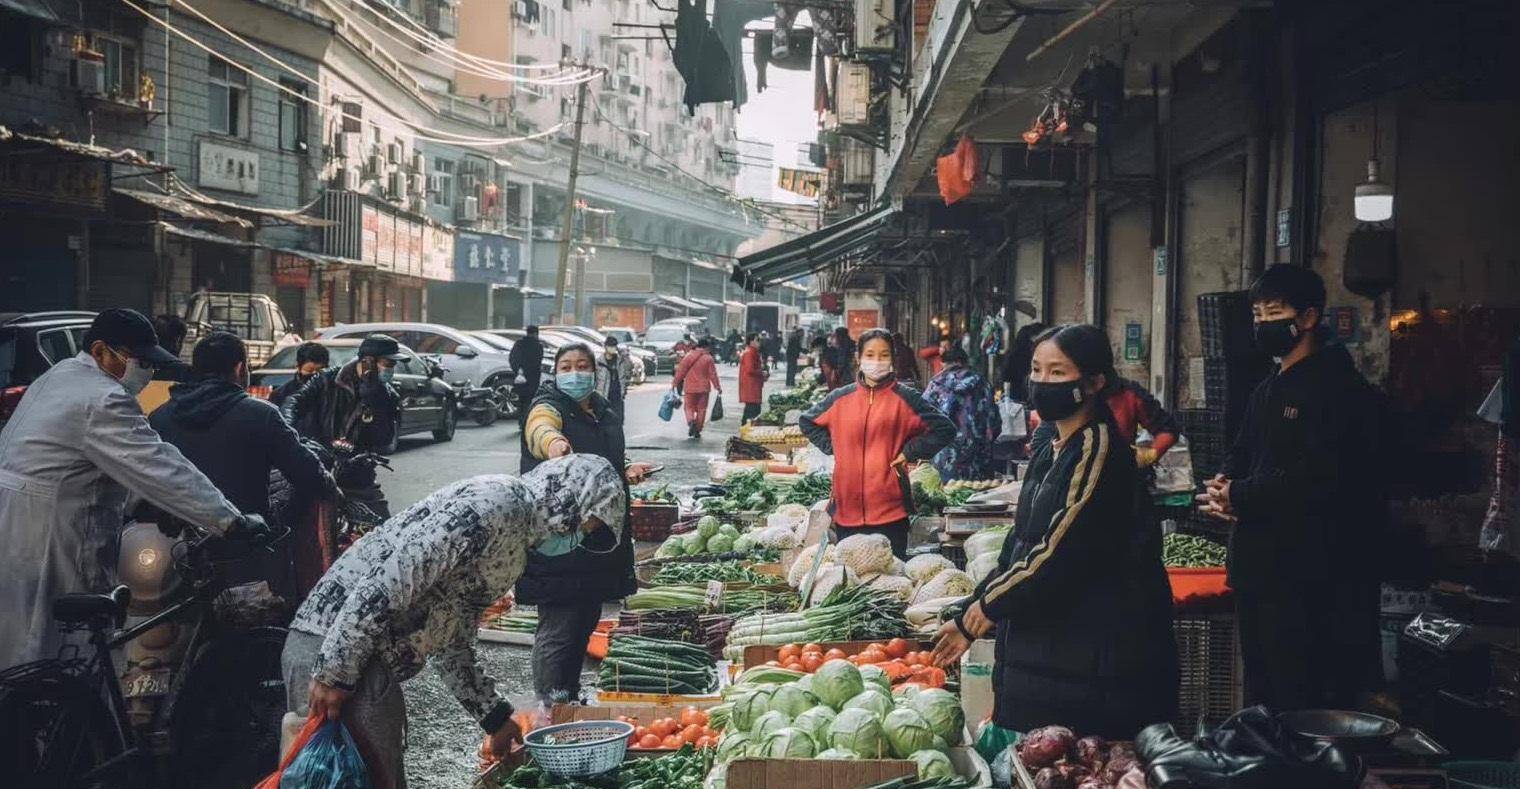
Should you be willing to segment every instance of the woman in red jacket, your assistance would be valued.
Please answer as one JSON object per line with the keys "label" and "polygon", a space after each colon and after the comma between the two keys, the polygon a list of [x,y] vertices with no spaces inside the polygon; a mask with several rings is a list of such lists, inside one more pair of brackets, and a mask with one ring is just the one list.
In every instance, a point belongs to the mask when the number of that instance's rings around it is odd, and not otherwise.
{"label": "woman in red jacket", "polygon": [[811,442],[835,458],[831,508],[837,534],[879,533],[888,537],[898,558],[906,555],[909,516],[913,514],[906,463],[929,460],[956,436],[954,423],[914,389],[897,382],[893,371],[893,342],[885,330],[871,329],[859,338],[858,382],[839,388],[802,415],[799,426]]}
{"label": "woman in red jacket", "polygon": [[682,357],[674,372],[672,387],[683,394],[683,408],[688,424],[688,437],[699,438],[705,424],[710,393],[714,390],[721,395],[721,386],[711,351],[712,341],[708,338],[703,338],[693,351]]}
{"label": "woman in red jacket", "polygon": [[739,399],[743,406],[741,425],[747,424],[761,413],[762,393],[764,383],[769,375],[762,360],[758,335],[752,332],[746,336],[746,347],[739,359]]}

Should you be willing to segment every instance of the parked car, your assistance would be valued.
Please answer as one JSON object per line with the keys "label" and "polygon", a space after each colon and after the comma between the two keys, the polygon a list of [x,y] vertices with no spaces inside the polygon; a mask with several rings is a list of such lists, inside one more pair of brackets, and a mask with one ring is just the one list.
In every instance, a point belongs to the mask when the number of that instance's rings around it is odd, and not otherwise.
{"label": "parked car", "polygon": [[27,313],[0,313],[0,428],[4,425],[15,411],[28,386],[55,363],[71,357],[83,349],[83,339],[96,313],[88,311],[50,311]]}
{"label": "parked car", "polygon": [[678,326],[683,327],[684,331],[691,334],[695,339],[699,339],[710,334],[707,318],[692,316],[682,316],[663,319],[655,322],[650,328],[665,326]]}
{"label": "parked car", "polygon": [[656,354],[656,372],[673,372],[678,360],[674,346],[688,334],[693,333],[682,323],[658,323],[648,328],[644,335],[642,345]]}
{"label": "parked car", "polygon": [[[517,340],[526,335],[523,330],[477,330],[469,332],[470,335],[503,351],[509,353]],[[541,369],[545,375],[553,375],[553,351],[558,348],[558,344],[551,344],[546,337],[541,336],[540,341],[544,344],[546,351]]]}
{"label": "parked car", "polygon": [[250,368],[261,366],[281,347],[299,342],[300,338],[292,333],[290,325],[277,303],[267,295],[255,293],[202,292],[192,294],[183,314],[188,329],[181,353],[182,358],[188,362],[191,352],[198,340],[214,330],[230,331],[245,340]]}
{"label": "parked car", "polygon": [[449,383],[457,385],[467,380],[476,385],[489,387],[510,386],[515,376],[511,372],[507,352],[467,332],[439,324],[421,323],[388,323],[374,322],[341,325],[319,329],[315,336],[324,339],[349,338],[360,339],[372,333],[385,333],[420,355],[438,355]]}
{"label": "parked car", "polygon": [[[400,396],[401,412],[397,437],[429,431],[437,441],[451,441],[454,435],[458,419],[455,389],[430,373],[429,364],[409,347],[403,344],[400,351],[404,358],[398,360],[392,383]],[[250,394],[267,399],[273,391],[295,376],[298,346],[287,346],[270,358],[267,364],[250,374]],[[353,360],[362,340],[358,338],[338,339],[323,338],[317,341],[329,349],[330,366],[339,367]]]}
{"label": "parked car", "polygon": [[598,328],[597,331],[606,336],[613,336],[617,337],[620,343],[632,346],[638,343],[638,332],[631,327],[621,326],[603,326]]}
{"label": "parked car", "polygon": [[[627,343],[620,336],[619,341],[620,353],[632,362],[632,384],[643,383],[647,376],[655,373],[655,355],[652,351]],[[562,325],[549,325],[540,327],[541,333],[552,333],[574,341],[587,343],[598,350],[604,346],[609,335],[586,327]]]}

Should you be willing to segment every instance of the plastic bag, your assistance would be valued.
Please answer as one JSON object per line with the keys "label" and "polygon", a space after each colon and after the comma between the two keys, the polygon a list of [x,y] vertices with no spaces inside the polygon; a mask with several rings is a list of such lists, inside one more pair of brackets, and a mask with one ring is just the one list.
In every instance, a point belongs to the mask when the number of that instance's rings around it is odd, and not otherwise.
{"label": "plastic bag", "polygon": [[277,772],[260,783],[256,789],[371,789],[372,785],[367,768],[353,738],[341,722],[310,718]]}
{"label": "plastic bag", "polygon": [[1001,432],[996,440],[1003,441],[1012,441],[1024,438],[1028,433],[1028,423],[1025,405],[1008,399],[1000,400],[998,405],[1001,419]]}
{"label": "plastic bag", "polygon": [[658,415],[661,420],[666,422],[671,421],[676,409],[681,405],[681,396],[672,389],[667,392],[659,407]]}
{"label": "plastic bag", "polygon": [[721,394],[714,398],[714,400],[709,421],[716,422],[722,420],[724,414]]}

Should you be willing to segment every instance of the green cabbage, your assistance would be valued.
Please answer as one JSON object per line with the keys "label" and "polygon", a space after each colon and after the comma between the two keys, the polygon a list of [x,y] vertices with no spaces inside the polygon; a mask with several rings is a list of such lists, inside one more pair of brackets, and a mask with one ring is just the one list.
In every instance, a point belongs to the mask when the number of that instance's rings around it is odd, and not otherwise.
{"label": "green cabbage", "polygon": [[758,686],[752,690],[734,699],[730,717],[731,729],[739,731],[749,731],[760,716],[769,711],[769,703],[774,689],[766,686]]}
{"label": "green cabbage", "polygon": [[726,763],[746,755],[750,739],[748,733],[736,731],[731,731],[725,733],[719,741],[715,755],[716,762]]}
{"label": "green cabbage", "polygon": [[894,757],[902,759],[908,758],[915,752],[932,748],[935,735],[928,722],[917,712],[911,709],[896,709],[887,714],[883,721],[883,728]]}
{"label": "green cabbage", "polygon": [[707,539],[706,548],[709,553],[727,553],[733,549],[734,538],[721,534],[716,534]]}
{"label": "green cabbage", "polygon": [[696,531],[705,539],[709,538],[717,533],[721,525],[718,519],[712,515],[704,515],[697,521]]}
{"label": "green cabbage", "polygon": [[739,552],[748,553],[754,549],[755,543],[753,536],[747,533],[736,536],[731,550]]}
{"label": "green cabbage", "polygon": [[704,552],[705,548],[706,537],[699,531],[693,531],[682,535],[682,549],[685,555],[696,555]]}
{"label": "green cabbage", "polygon": [[952,779],[956,777],[955,769],[947,754],[936,750],[921,750],[910,755],[909,757],[916,765],[919,780]]}
{"label": "green cabbage", "polygon": [[830,726],[830,743],[832,747],[849,750],[864,758],[886,758],[889,752],[889,747],[884,734],[879,716],[867,709],[854,708],[841,711]]}
{"label": "green cabbage", "polygon": [[835,712],[827,706],[818,705],[801,713],[794,718],[793,725],[809,733],[818,744],[826,744],[831,741],[830,732],[830,727],[836,717]]}
{"label": "green cabbage", "polygon": [[863,690],[844,704],[842,709],[862,708],[871,711],[879,718],[883,718],[894,709],[891,695],[873,684],[868,686]]}
{"label": "green cabbage", "polygon": [[935,750],[948,752],[950,747],[948,743],[944,738],[937,734],[933,736],[933,742],[932,749]]}
{"label": "green cabbage", "polygon": [[859,671],[864,682],[876,685],[890,692],[891,688],[891,682],[890,678],[883,669],[878,666],[871,664],[866,664],[859,667]]}
{"label": "green cabbage", "polygon": [[784,727],[767,735],[763,740],[763,755],[768,758],[812,758],[816,751],[816,745],[807,733],[795,727]]}
{"label": "green cabbage", "polygon": [[754,722],[750,730],[751,737],[763,741],[769,734],[791,726],[791,718],[782,712],[772,710],[760,715]]}
{"label": "green cabbage", "polygon": [[911,704],[913,700],[923,688],[922,685],[909,682],[893,693],[899,704],[906,703]]}
{"label": "green cabbage", "polygon": [[960,745],[965,724],[964,712],[959,699],[953,694],[940,688],[927,688],[919,691],[911,700],[911,706],[928,722],[934,733],[942,737],[952,745]]}
{"label": "green cabbage", "polygon": [[725,523],[718,527],[717,533],[736,539],[740,536],[740,532],[733,524]]}
{"label": "green cabbage", "polygon": [[863,680],[856,666],[843,659],[833,659],[822,664],[813,675],[812,692],[824,703],[837,710],[842,708],[844,703],[863,691]]}
{"label": "green cabbage", "polygon": [[858,760],[860,757],[853,752],[845,749],[835,748],[829,748],[818,753],[815,758],[820,759],[843,760]]}
{"label": "green cabbage", "polygon": [[805,674],[800,678],[791,683],[791,684],[808,693],[816,698],[817,694],[813,689],[813,674]]}
{"label": "green cabbage", "polygon": [[679,535],[672,535],[665,540],[656,551],[655,558],[673,558],[682,556],[684,552],[684,539]]}
{"label": "green cabbage", "polygon": [[790,720],[815,706],[817,701],[812,694],[798,687],[794,683],[783,685],[777,688],[771,698],[769,709],[784,713]]}

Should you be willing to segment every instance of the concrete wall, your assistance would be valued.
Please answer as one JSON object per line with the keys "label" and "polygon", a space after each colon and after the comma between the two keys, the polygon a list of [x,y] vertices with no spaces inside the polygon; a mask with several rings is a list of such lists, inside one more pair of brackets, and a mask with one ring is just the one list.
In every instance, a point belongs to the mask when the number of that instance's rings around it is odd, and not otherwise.
{"label": "concrete wall", "polygon": [[1085,322],[1085,273],[1083,264],[1077,253],[1076,246],[1068,244],[1054,255],[1051,263],[1052,279],[1051,286],[1052,318],[1055,323]]}
{"label": "concrete wall", "polygon": [[[1114,348],[1117,368],[1121,375],[1143,382],[1149,381],[1149,361],[1152,303],[1152,257],[1150,247],[1150,221],[1151,207],[1149,203],[1134,202],[1107,213],[1103,272],[1104,306],[1103,325]],[[1131,323],[1140,323],[1142,342],[1139,360],[1126,362],[1124,355],[1126,326]]]}
{"label": "concrete wall", "polygon": [[1178,361],[1177,399],[1179,404],[1203,403],[1203,381],[1193,380],[1200,366],[1202,343],[1197,310],[1197,296],[1204,293],[1239,290],[1246,286],[1242,274],[1242,238],[1244,198],[1244,158],[1230,157],[1185,171],[1180,185],[1176,262],[1180,284],[1175,308],[1177,343],[1173,354]]}
{"label": "concrete wall", "polygon": [[1036,234],[1018,239],[1014,247],[1014,276],[1013,291],[1016,299],[1026,301],[1035,306],[1038,313],[1037,319],[1030,319],[1019,314],[1016,328],[1034,320],[1050,323],[1044,304],[1044,239]]}

